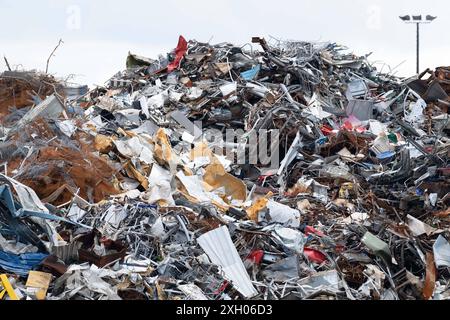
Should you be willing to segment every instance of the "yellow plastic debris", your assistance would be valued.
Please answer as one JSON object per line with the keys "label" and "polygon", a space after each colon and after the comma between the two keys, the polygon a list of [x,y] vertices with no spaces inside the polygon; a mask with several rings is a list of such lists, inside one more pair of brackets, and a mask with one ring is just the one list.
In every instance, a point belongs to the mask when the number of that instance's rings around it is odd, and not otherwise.
{"label": "yellow plastic debris", "polygon": [[52,278],[52,275],[48,273],[41,272],[35,271],[30,271],[28,275],[28,280],[27,278],[26,286],[30,288],[37,289],[36,293],[35,294],[37,299],[40,300],[44,300],[49,286]]}
{"label": "yellow plastic debris", "polygon": [[11,300],[19,300],[8,278],[5,274],[1,274],[3,275],[0,275],[0,283],[4,289],[1,293],[0,291],[0,296],[3,297],[6,291]]}
{"label": "yellow plastic debris", "polygon": [[237,200],[245,201],[247,196],[247,190],[246,186],[243,181],[227,173],[221,164],[210,164],[206,169],[203,179],[213,190],[223,187],[227,196],[231,196],[232,199]]}
{"label": "yellow plastic debris", "polygon": [[349,198],[350,193],[353,192],[354,188],[354,184],[352,183],[345,183],[343,184],[342,184],[340,189],[339,192],[339,196],[341,199],[345,199]]}
{"label": "yellow plastic debris", "polygon": [[101,153],[107,153],[111,151],[113,147],[113,143],[115,141],[110,137],[99,134],[97,134],[94,141],[94,145],[95,149]]}
{"label": "yellow plastic debris", "polygon": [[258,213],[267,206],[267,204],[270,198],[274,194],[270,191],[267,195],[256,200],[251,207],[249,207],[246,211],[249,218],[250,219],[256,222],[258,222]]}
{"label": "yellow plastic debris", "polygon": [[175,172],[177,163],[174,155],[172,149],[170,142],[164,130],[165,129],[159,129],[155,137],[155,143],[154,156],[157,161],[160,165],[168,165],[171,172]]}

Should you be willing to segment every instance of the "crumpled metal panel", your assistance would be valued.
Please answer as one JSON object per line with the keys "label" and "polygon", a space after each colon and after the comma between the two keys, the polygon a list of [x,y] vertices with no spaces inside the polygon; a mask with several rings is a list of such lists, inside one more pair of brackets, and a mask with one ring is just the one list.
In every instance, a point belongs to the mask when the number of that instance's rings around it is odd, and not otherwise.
{"label": "crumpled metal panel", "polygon": [[250,298],[258,294],[252,283],[243,263],[233,243],[228,229],[225,225],[201,236],[197,240],[200,245],[207,254],[213,263],[221,267],[222,268],[226,278],[231,281],[237,290],[246,298]]}

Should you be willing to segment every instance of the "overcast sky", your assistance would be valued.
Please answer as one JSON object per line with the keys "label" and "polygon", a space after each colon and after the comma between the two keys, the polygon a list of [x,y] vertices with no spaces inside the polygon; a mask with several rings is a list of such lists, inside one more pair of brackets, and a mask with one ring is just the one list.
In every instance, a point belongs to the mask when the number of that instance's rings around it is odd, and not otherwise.
{"label": "overcast sky", "polygon": [[[115,73],[123,69],[128,51],[150,57],[156,57],[160,53],[166,53],[175,47],[180,34],[199,41],[217,43],[226,41],[241,44],[250,42],[252,36],[271,36],[286,39],[338,42],[349,47],[357,54],[362,55],[373,51],[372,60],[394,67],[405,61],[397,70],[399,75],[412,75],[415,71],[415,25],[406,25],[398,19],[398,15],[422,13],[440,16],[431,25],[422,25],[421,34],[421,69],[443,65],[450,65],[450,41],[446,33],[450,28],[450,19],[444,15],[450,13],[450,2],[443,0],[360,0],[276,0],[172,0],[156,1],[134,0],[38,0],[0,0],[0,55],[6,55],[11,65],[29,69],[45,70],[47,58],[61,37],[64,42],[51,61],[49,71],[58,76],[77,75],[77,82],[89,84],[102,84]],[[0,60],[0,72],[6,68]]]}

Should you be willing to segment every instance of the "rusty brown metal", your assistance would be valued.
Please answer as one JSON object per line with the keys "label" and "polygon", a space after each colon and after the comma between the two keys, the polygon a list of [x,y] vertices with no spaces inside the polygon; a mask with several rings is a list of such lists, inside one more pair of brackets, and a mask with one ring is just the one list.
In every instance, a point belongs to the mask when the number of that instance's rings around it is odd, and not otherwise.
{"label": "rusty brown metal", "polygon": [[[125,256],[127,251],[127,247],[120,241],[115,241],[108,239],[103,239],[98,231],[94,230],[94,231],[82,236],[77,239],[77,241],[82,243],[81,247],[78,251],[80,261],[89,262],[101,268],[117,260],[122,260]],[[93,248],[95,243],[95,239],[102,243],[107,251],[112,252],[105,255],[101,256],[93,252]]]}

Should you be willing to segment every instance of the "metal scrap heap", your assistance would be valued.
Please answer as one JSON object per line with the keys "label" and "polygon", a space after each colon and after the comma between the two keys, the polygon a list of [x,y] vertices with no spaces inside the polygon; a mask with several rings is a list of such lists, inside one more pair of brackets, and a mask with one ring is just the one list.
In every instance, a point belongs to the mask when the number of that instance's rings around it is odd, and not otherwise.
{"label": "metal scrap heap", "polygon": [[316,43],[257,38],[245,45],[199,43],[180,38],[175,50],[154,60],[129,53],[125,70],[117,73],[103,87],[74,86],[48,75],[35,72],[9,71],[0,76],[0,299],[67,300],[180,300],[291,300],[302,299],[343,300],[450,300],[450,191],[449,143],[450,67],[437,68],[407,79],[379,72],[368,60],[369,55],[357,56],[335,43]]}

